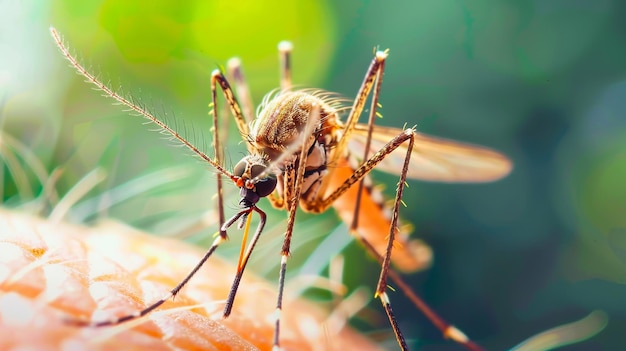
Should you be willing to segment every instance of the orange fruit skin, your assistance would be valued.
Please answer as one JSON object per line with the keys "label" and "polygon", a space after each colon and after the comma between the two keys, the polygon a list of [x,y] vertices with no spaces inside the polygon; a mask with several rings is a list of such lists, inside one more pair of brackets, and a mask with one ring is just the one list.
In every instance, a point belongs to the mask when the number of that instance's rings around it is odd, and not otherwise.
{"label": "orange fruit skin", "polygon": [[[228,294],[236,268],[213,256],[173,301],[168,301],[154,313],[137,322],[124,323],[113,327],[79,327],[66,322],[70,320],[99,321],[132,313],[165,296],[193,267],[204,253],[201,249],[176,240],[159,238],[119,224],[112,223],[91,227],[52,222],[29,215],[0,209],[0,350],[253,350],[271,350],[274,331],[273,320],[277,295],[275,286],[246,272],[239,290],[232,315],[226,319],[222,318],[223,303]],[[286,296],[281,322],[281,346],[283,350],[381,350],[372,342],[348,328],[333,330],[324,323],[327,313],[308,302]],[[204,305],[192,309],[166,310],[198,304]]]}

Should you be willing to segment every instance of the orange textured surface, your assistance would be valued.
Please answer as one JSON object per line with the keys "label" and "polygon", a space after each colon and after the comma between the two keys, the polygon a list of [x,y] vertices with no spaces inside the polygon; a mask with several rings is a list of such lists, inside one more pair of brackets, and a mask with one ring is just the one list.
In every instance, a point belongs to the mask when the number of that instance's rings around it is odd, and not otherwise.
{"label": "orange textured surface", "polygon": [[[276,297],[274,286],[247,273],[240,288],[232,316],[225,320],[221,318],[222,309],[236,268],[214,257],[208,262],[173,301],[169,301],[156,312],[138,322],[125,323],[114,327],[92,328],[75,327],[64,322],[65,318],[100,320],[134,312],[162,297],[187,274],[203,254],[201,249],[177,241],[157,238],[118,224],[109,224],[91,228],[48,221],[28,215],[0,210],[0,350],[173,350],[270,350],[273,333],[272,319]],[[281,345],[285,350],[380,350],[365,338],[348,329],[336,331],[324,324],[326,314],[310,303],[287,298],[282,318]],[[165,312],[171,308],[204,304],[200,307]]]}

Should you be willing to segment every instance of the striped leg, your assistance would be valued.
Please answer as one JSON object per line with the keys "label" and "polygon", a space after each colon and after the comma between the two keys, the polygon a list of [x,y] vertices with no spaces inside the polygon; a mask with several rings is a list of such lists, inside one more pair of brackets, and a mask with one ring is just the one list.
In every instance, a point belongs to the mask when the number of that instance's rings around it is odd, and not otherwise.
{"label": "striped leg", "polygon": [[[300,200],[302,184],[305,176],[305,172],[308,148],[301,147],[299,158],[295,164],[293,163],[287,165],[284,174],[284,195],[288,212],[287,226],[281,250],[281,263],[279,272],[278,293],[276,308],[274,343],[274,350],[280,350],[280,322],[282,307],[287,263],[290,253],[291,240],[295,222],[295,217]],[[320,106],[314,105],[311,110],[309,119],[305,130],[302,134],[307,140],[306,136],[311,135],[316,126],[312,124],[319,120]]]}
{"label": "striped leg", "polygon": [[[452,340],[464,346],[466,349],[474,351],[483,351],[482,347],[471,340],[460,330],[446,321],[433,310],[426,302],[422,300],[402,278],[398,273],[391,268],[389,268],[388,275],[394,283],[396,287],[400,289],[409,299],[414,305],[419,310],[440,330],[444,337]],[[368,251],[382,263],[383,263],[383,257],[379,254],[371,243],[364,236],[358,236],[359,241],[363,244]]]}

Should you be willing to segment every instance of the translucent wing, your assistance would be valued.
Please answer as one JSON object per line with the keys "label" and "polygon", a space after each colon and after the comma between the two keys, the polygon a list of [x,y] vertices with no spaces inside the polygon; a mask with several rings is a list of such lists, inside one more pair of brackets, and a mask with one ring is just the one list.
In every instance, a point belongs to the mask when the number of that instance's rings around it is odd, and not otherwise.
{"label": "translucent wing", "polygon": [[[495,151],[482,147],[434,137],[416,133],[416,138],[411,157],[408,178],[440,182],[485,182],[494,181],[507,175],[512,170],[512,163],[507,157]],[[390,154],[378,165],[375,169],[398,175],[403,165],[407,145],[403,144]],[[401,133],[402,129],[374,126],[370,150],[368,154],[371,156],[381,148],[394,137]],[[357,125],[348,146],[354,156],[361,158],[364,152],[367,135],[367,125]]]}

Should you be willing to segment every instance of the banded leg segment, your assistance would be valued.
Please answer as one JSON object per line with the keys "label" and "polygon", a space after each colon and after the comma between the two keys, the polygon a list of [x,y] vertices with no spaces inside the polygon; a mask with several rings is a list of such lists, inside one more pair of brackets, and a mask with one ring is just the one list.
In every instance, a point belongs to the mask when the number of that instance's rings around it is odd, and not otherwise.
{"label": "banded leg segment", "polygon": [[[378,101],[382,84],[382,79],[384,70],[385,62],[383,59],[379,64],[379,65],[375,75],[375,86],[371,101],[369,118],[368,119],[368,131],[362,160],[367,160],[369,156],[369,150],[371,145],[372,133],[373,131],[375,118],[377,114]],[[364,185],[364,178],[359,183],[357,193],[356,203],[352,222],[350,228],[354,232],[358,226],[358,220],[360,211],[360,207]]]}
{"label": "banded leg segment", "polygon": [[396,199],[394,205],[393,213],[389,229],[386,251],[382,261],[381,271],[376,291],[376,297],[380,298],[382,304],[390,321],[398,342],[403,350],[409,349],[398,325],[386,292],[387,284],[386,284],[391,258],[391,252],[397,229],[399,216],[399,208],[408,170],[411,152],[414,144],[415,136],[413,129],[407,129],[393,139],[371,157],[362,163],[354,172],[354,173],[316,205],[316,210],[321,212],[330,207],[333,203],[356,183],[361,181],[372,169],[388,155],[405,142],[409,143],[404,161],[403,168],[396,192]]}
{"label": "banded leg segment", "polygon": [[[382,71],[384,67],[384,63],[387,57],[388,53],[387,51],[377,51],[375,56],[370,65],[367,71],[363,81],[354,101],[348,117],[346,121],[342,135],[335,148],[333,159],[329,160],[329,164],[334,164],[339,158],[344,157],[345,152],[348,142],[362,112],[366,101],[380,71],[380,73],[382,78]],[[325,190],[323,185],[319,192],[324,194]],[[328,176],[332,178],[332,167],[329,171]]]}
{"label": "banded leg segment", "polygon": [[[224,224],[223,230],[225,230],[233,224],[240,218],[245,215],[249,221],[250,217],[249,216],[252,211],[254,211],[258,213],[260,217],[260,221],[254,234],[247,248],[244,256],[240,258],[235,277],[231,286],[224,310],[223,315],[224,319],[231,314],[235,299],[241,279],[252,252],[253,251],[264,228],[266,221],[266,216],[265,212],[255,206],[242,210],[231,218],[229,221]],[[249,229],[246,225],[246,231]]]}
{"label": "banded leg segment", "polygon": [[390,267],[392,250],[398,225],[399,215],[399,207],[402,201],[402,197],[407,175],[411,155],[414,143],[414,134],[411,134],[401,174],[396,191],[396,195],[393,209],[391,225],[389,229],[388,241],[386,251],[383,260],[378,285],[376,290],[375,297],[379,297],[389,319],[399,344],[403,350],[408,350],[408,347],[392,310],[390,301],[386,293],[387,285],[387,277]]}
{"label": "banded leg segment", "polygon": [[388,155],[409,139],[414,141],[415,135],[415,131],[411,128],[405,130],[400,134],[394,138],[368,159],[359,166],[349,178],[345,180],[342,184],[331,192],[327,194],[325,198],[318,200],[315,204],[315,212],[323,212],[329,208],[337,198],[341,196],[354,184],[360,181],[379,163]]}
{"label": "banded leg segment", "polygon": [[[213,119],[214,136],[213,138],[214,158],[219,164],[223,164],[221,147],[219,134],[219,120],[218,115],[217,88],[216,83],[219,79],[220,74],[212,73],[211,80],[211,96],[212,102],[211,104],[212,108],[211,112]],[[223,239],[227,239],[227,234],[225,229],[223,229],[225,221],[222,180],[221,174],[216,174],[217,192],[217,201],[219,221],[219,234]],[[226,97],[228,94],[225,94]]]}
{"label": "banded leg segment", "polygon": [[[249,127],[245,117],[244,116],[241,108],[227,79],[220,70],[213,70],[211,78],[212,86],[215,84],[219,84],[223,92],[223,94],[229,106],[234,117],[238,129],[243,139],[247,141],[247,137],[249,134]],[[253,146],[248,143],[246,143],[248,151],[251,152],[254,150]]]}
{"label": "banded leg segment", "polygon": [[[284,197],[288,212],[287,226],[281,250],[281,263],[279,272],[278,293],[276,308],[274,342],[274,350],[280,350],[280,321],[282,309],[285,281],[287,263],[290,253],[291,240],[293,233],[295,222],[295,218],[300,199],[302,185],[305,174],[308,147],[305,146],[306,137],[302,144],[298,161],[287,165],[284,174],[285,190]],[[312,108],[305,131],[301,134],[304,136],[311,135],[316,126],[312,125],[319,120],[320,106],[315,105]]]}
{"label": "banded leg segment", "polygon": [[[406,348],[406,343],[398,327],[386,290],[387,275],[391,278],[409,298],[419,310],[423,312],[427,317],[442,333],[445,337],[453,340],[470,350],[475,351],[483,350],[480,346],[470,340],[459,330],[441,318],[422,300],[421,300],[389,265],[399,217],[399,210],[409,162],[414,140],[413,129],[409,129],[395,138],[365,162],[341,185],[319,205],[322,211],[329,206],[355,183],[359,181],[387,155],[408,139],[409,144],[396,194],[387,244],[387,248],[384,256],[380,255],[365,237],[358,235],[359,239],[374,256],[378,258],[382,267],[375,295],[380,298],[401,347]],[[358,229],[353,232],[358,233]]]}
{"label": "banded leg segment", "polygon": [[[402,279],[401,275],[390,267],[388,271],[388,275],[394,283],[396,287],[400,289],[409,299],[417,309],[421,311],[442,334],[446,338],[448,338],[462,345],[467,349],[473,351],[484,351],[482,347],[471,340],[460,330],[446,321],[433,310],[425,301],[420,298],[406,282]],[[384,258],[380,255],[372,244],[364,236],[357,236],[358,240],[362,243],[367,250],[382,263]]]}

